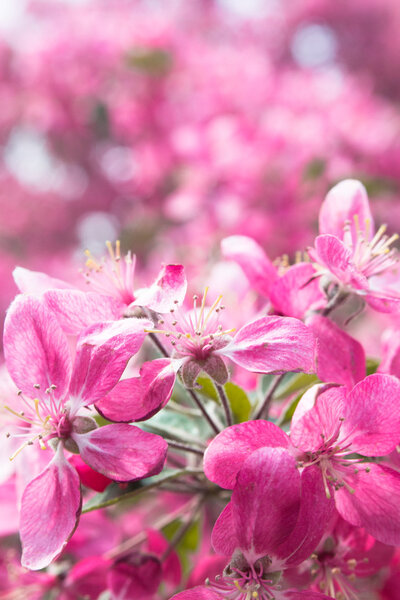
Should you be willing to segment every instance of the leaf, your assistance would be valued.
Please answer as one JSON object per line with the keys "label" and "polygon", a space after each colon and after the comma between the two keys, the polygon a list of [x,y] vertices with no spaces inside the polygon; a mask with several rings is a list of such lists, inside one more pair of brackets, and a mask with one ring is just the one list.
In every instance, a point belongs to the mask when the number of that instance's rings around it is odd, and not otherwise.
{"label": "leaf", "polygon": [[199,470],[192,470],[188,468],[182,469],[167,469],[163,470],[160,474],[139,481],[121,485],[115,482],[111,483],[104,492],[99,493],[94,496],[87,502],[83,505],[82,513],[86,513],[95,510],[113,505],[126,500],[134,498],[152,489],[159,487],[163,484],[170,481],[194,472],[199,472]]}
{"label": "leaf", "polygon": [[145,48],[141,49],[136,49],[127,54],[126,62],[129,67],[136,69],[153,76],[158,76],[165,75],[170,69],[172,65],[172,58],[170,53],[160,48]]}
{"label": "leaf", "polygon": [[[201,535],[200,518],[196,518],[176,545],[175,550],[178,554],[184,570],[187,571],[190,565],[189,554],[196,552],[199,546]],[[177,534],[183,525],[182,520],[177,519],[162,529],[163,533],[167,539],[171,542]]]}
{"label": "leaf", "polygon": [[164,435],[166,437],[183,441],[190,443],[198,443],[199,439],[204,441],[210,438],[211,430],[207,422],[202,416],[196,417],[191,414],[187,415],[169,409],[167,404],[167,407],[146,421],[141,423],[135,424],[148,432]]}
{"label": "leaf", "polygon": [[[248,420],[249,419],[252,407],[251,403],[245,391],[239,386],[232,382],[228,382],[223,386],[228,400],[236,423],[240,423]],[[214,384],[210,378],[204,377],[197,378],[197,382],[200,386],[199,392],[203,394],[203,395],[220,404],[220,400]]]}
{"label": "leaf", "polygon": [[277,390],[275,394],[275,399],[281,400],[286,398],[292,394],[301,390],[304,390],[314,384],[319,382],[318,377],[314,374],[290,374],[291,376],[290,380],[283,379]]}

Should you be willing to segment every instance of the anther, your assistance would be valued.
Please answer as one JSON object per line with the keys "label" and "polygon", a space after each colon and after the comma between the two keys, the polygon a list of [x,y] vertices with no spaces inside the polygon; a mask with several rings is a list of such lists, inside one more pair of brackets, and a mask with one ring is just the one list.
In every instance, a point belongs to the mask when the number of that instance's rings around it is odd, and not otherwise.
{"label": "anther", "polygon": [[356,559],[352,558],[354,559],[349,559],[347,562],[348,567],[353,570],[357,566],[357,562]]}
{"label": "anther", "polygon": [[32,386],[36,389],[40,389],[40,384],[37,384],[37,383]]}
{"label": "anther", "polygon": [[9,439],[11,435],[8,431],[6,434],[7,439],[8,437]]}
{"label": "anther", "polygon": [[172,326],[176,326],[177,322],[175,319],[172,323]]}
{"label": "anther", "polygon": [[23,392],[21,391],[23,390],[18,390],[17,393],[18,396],[21,396]]}
{"label": "anther", "polygon": [[174,304],[178,305],[179,304],[179,300],[175,299],[174,302]]}
{"label": "anther", "polygon": [[55,384],[51,384],[50,387],[53,391],[54,390],[58,388],[57,387]]}
{"label": "anther", "polygon": [[20,411],[19,415],[20,414],[22,416],[26,415],[25,414],[25,412],[24,411]]}

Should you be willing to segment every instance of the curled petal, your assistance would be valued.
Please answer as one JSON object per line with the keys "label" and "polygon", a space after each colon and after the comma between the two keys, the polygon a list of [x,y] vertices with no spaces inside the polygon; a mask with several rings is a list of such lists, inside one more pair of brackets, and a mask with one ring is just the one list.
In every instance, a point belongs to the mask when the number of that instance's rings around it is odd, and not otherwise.
{"label": "curled petal", "polygon": [[21,293],[30,294],[41,294],[51,289],[70,289],[72,286],[64,281],[51,277],[44,273],[30,270],[20,267],[16,267],[13,272],[13,277],[16,284]]}
{"label": "curled petal", "polygon": [[208,586],[197,586],[197,587],[187,590],[181,592],[173,596],[172,596],[171,600],[221,600],[222,598],[220,594],[213,590]]}
{"label": "curled petal", "polygon": [[70,393],[74,400],[74,411],[82,404],[86,405],[94,403],[107,394],[118,382],[125,368],[128,361],[140,348],[146,336],[145,329],[153,325],[149,320],[131,318],[113,322],[98,323],[85,330],[78,340],[77,351],[70,388]]}
{"label": "curled petal", "polygon": [[[219,516],[214,526],[212,533],[212,546],[217,553],[230,557],[239,546],[239,542],[235,531],[233,515],[233,507],[232,502],[229,502]],[[228,558],[225,564],[229,562]]]}
{"label": "curled petal", "polygon": [[229,357],[234,362],[240,366],[253,372],[268,373],[280,373],[292,371],[315,372],[315,355],[316,345],[314,336],[311,330],[304,325],[300,320],[288,317],[268,316],[259,319],[241,328],[230,343],[218,352]]}
{"label": "curled petal", "polygon": [[112,424],[81,434],[73,432],[72,437],[78,445],[82,459],[93,469],[111,479],[119,481],[133,481],[157,474],[162,470],[165,460],[168,446],[162,437],[143,431],[137,427],[126,424]]}
{"label": "curled petal", "polygon": [[244,461],[256,450],[263,447],[280,447],[287,448],[289,444],[289,439],[286,433],[273,423],[261,420],[255,420],[229,427],[225,429],[212,440],[204,455],[204,471],[207,477],[222,488],[231,489],[235,486],[237,475]]}
{"label": "curled petal", "polygon": [[169,359],[157,359],[143,364],[140,370],[140,376],[123,380],[116,385],[107,396],[96,403],[96,409],[108,420],[119,422],[141,421],[149,418],[166,405],[172,394],[176,378],[175,369]]}
{"label": "curled petal", "polygon": [[76,528],[81,508],[81,498],[79,477],[76,471],[68,462],[64,456],[61,443],[59,445],[56,454],[45,470],[28,484],[22,496],[20,519],[20,533],[23,550],[21,562],[27,568],[34,570],[42,569],[47,566],[58,556]]}
{"label": "curled petal", "polygon": [[156,312],[162,313],[166,313],[176,304],[181,305],[185,298],[187,287],[187,283],[183,265],[170,264],[163,267],[153,285],[148,288],[143,288],[135,293],[136,298],[133,305],[146,307]]}

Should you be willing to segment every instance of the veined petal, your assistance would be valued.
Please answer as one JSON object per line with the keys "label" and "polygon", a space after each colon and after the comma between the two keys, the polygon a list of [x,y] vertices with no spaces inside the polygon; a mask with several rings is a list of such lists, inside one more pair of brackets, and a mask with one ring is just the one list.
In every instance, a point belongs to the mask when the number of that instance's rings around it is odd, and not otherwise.
{"label": "veined petal", "polygon": [[345,407],[346,389],[342,386],[334,386],[329,385],[316,385],[305,392],[296,408],[292,421],[290,439],[294,446],[308,452],[312,452],[317,450],[326,442],[336,440],[339,435],[344,416]]}
{"label": "veined petal", "polygon": [[360,382],[350,391],[346,401],[343,426],[343,431],[352,442],[352,451],[368,456],[381,456],[389,454],[399,442],[400,438],[400,382],[396,377],[382,374],[374,374],[367,377]]}
{"label": "veined petal", "polygon": [[160,272],[155,282],[148,288],[144,288],[135,292],[135,300],[132,305],[143,306],[159,313],[166,313],[176,304],[181,305],[185,298],[187,287],[187,283],[183,265],[170,264],[163,267]]}
{"label": "veined petal", "polygon": [[20,295],[14,300],[9,309],[6,317],[4,329],[4,349],[7,366],[11,376],[16,384],[29,398],[40,397],[47,400],[46,390],[52,385],[56,386],[53,392],[54,397],[63,398],[67,392],[72,368],[68,342],[56,318],[41,300],[33,296],[27,295]]}
{"label": "veined petal", "polygon": [[155,555],[144,555],[137,552],[115,562],[108,575],[108,584],[113,597],[119,600],[129,600],[136,598],[143,600],[152,600],[162,580],[162,568],[160,560]]}
{"label": "veined petal", "polygon": [[308,263],[300,263],[290,266],[287,271],[272,284],[270,294],[271,301],[277,312],[284,315],[301,319],[310,308],[319,308],[326,303],[325,297],[320,288],[319,283],[319,278],[315,278],[316,271],[312,264]]}
{"label": "veined petal", "polygon": [[[361,182],[353,179],[347,179],[339,183],[329,191],[321,207],[319,217],[319,229],[320,233],[331,234],[343,240],[345,222],[349,222],[351,230],[353,242],[357,240],[357,228],[365,234],[368,233],[368,240],[372,238],[374,234],[374,221],[370,210],[368,196],[365,188]],[[354,218],[356,214],[358,217],[358,222],[356,226]],[[366,232],[366,221],[370,223]]]}
{"label": "veined petal", "polygon": [[119,422],[141,421],[149,418],[166,405],[172,394],[176,377],[175,369],[171,360],[161,358],[143,364],[140,370],[140,376],[120,381],[106,396],[96,403],[96,409],[108,420]]}
{"label": "veined petal", "polygon": [[137,427],[126,424],[112,424],[81,434],[73,432],[71,436],[78,445],[82,459],[93,469],[111,479],[119,481],[132,481],[158,474],[164,466],[168,445],[161,436],[143,431]]}
{"label": "veined petal", "polygon": [[335,507],[333,499],[328,499],[326,495],[320,469],[316,466],[312,466],[304,469],[301,475],[301,500],[300,509],[296,525],[291,533],[285,541],[279,547],[274,554],[285,561],[286,568],[296,566],[308,558],[315,549],[323,536],[326,532],[327,526],[333,515]]}
{"label": "veined petal", "polygon": [[342,384],[351,389],[357,382],[362,380],[365,376],[366,368],[365,352],[361,344],[338,327],[334,322],[327,318],[320,315],[314,315],[306,320],[306,324],[311,328],[317,340],[317,375],[322,381]]}
{"label": "veined petal", "polygon": [[301,486],[300,477],[295,460],[287,450],[282,448],[262,448],[252,453],[243,464],[238,474],[236,483],[232,496],[232,512],[234,528],[240,549],[250,564],[254,564],[257,559],[274,553],[275,549],[283,543],[290,535],[295,527],[299,515]]}
{"label": "veined petal", "polygon": [[21,562],[26,568],[37,570],[48,566],[60,553],[75,529],[77,524],[81,508],[81,498],[79,478],[77,472],[64,457],[62,445],[59,444],[56,454],[45,470],[29,483],[24,492],[21,503],[20,524],[20,532],[23,551]]}
{"label": "veined petal", "polygon": [[[340,239],[332,235],[318,235],[315,241],[315,248],[309,249],[310,258],[320,265],[323,266],[341,281],[345,283],[356,283],[359,278],[359,285],[356,287],[364,288],[368,288],[367,279],[355,271],[354,267],[351,261],[352,255],[350,251],[343,243]],[[357,279],[353,282],[353,278]]]}
{"label": "veined petal", "polygon": [[251,453],[263,447],[278,447],[289,448],[289,438],[285,432],[271,422],[262,420],[254,420],[226,428],[213,439],[207,449],[204,456],[204,471],[207,477],[222,488],[231,489],[235,486],[237,475],[245,460],[249,457]]}
{"label": "veined petal", "polygon": [[41,294],[51,289],[71,289],[73,286],[64,281],[50,276],[42,272],[33,271],[22,267],[16,267],[13,272],[13,277],[16,284],[21,293],[30,294]]}
{"label": "veined petal", "polygon": [[335,501],[337,509],[343,518],[355,526],[364,527],[368,533],[381,542],[396,546],[400,545],[400,505],[398,500],[400,496],[400,474],[392,469],[383,465],[371,463],[367,466],[360,465],[357,473],[353,472],[346,477],[346,482],[354,491],[350,492],[346,485],[335,492]]}
{"label": "veined petal", "polygon": [[[239,546],[239,542],[235,530],[233,516],[233,507],[232,502],[229,502],[219,516],[213,527],[211,540],[212,542],[212,546],[217,553],[230,557]],[[229,562],[229,558],[226,562]]]}
{"label": "veined petal", "polygon": [[315,357],[316,343],[312,331],[303,324],[300,320],[289,317],[267,316],[259,319],[241,328],[229,344],[217,352],[228,357],[240,366],[253,372],[268,373],[280,373],[292,371],[315,372]]}
{"label": "veined petal", "polygon": [[119,321],[100,323],[92,326],[85,330],[78,340],[77,350],[70,388],[70,393],[74,401],[74,411],[80,406],[94,403],[107,394],[119,380],[129,359],[139,350],[146,336],[145,329],[152,327],[152,322],[142,319],[131,318]]}
{"label": "veined petal", "polygon": [[110,321],[119,319],[121,314],[121,304],[116,298],[91,292],[85,292],[78,290],[52,290],[44,293],[44,300],[49,307],[56,315],[64,332],[70,335],[78,335],[86,328],[95,323],[106,321]]}
{"label": "veined petal", "polygon": [[278,277],[276,268],[269,259],[264,251],[258,243],[250,237],[238,235],[233,235],[222,240],[221,245],[222,255],[227,259],[235,261],[241,267],[253,288],[259,293],[264,296],[269,297],[271,286]]}

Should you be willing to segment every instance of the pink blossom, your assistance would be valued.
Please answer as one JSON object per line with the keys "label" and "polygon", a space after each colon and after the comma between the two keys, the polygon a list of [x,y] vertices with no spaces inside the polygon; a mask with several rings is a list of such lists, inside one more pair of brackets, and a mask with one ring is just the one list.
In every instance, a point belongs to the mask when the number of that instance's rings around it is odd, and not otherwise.
{"label": "pink blossom", "polygon": [[4,343],[7,365],[11,375],[20,390],[20,398],[26,406],[19,414],[9,408],[21,421],[19,438],[24,442],[15,455],[37,442],[48,457],[48,464],[40,474],[29,482],[24,491],[21,502],[20,530],[23,549],[22,564],[33,569],[39,569],[49,564],[60,552],[76,526],[81,506],[79,477],[77,471],[64,457],[64,450],[79,452],[83,460],[96,471],[112,479],[128,481],[158,473],[163,467],[167,445],[161,438],[124,424],[98,428],[95,420],[82,412],[83,407],[93,404],[108,392],[117,382],[130,356],[138,351],[145,337],[144,327],[151,322],[132,320],[116,323],[96,325],[83,332],[78,341],[74,366],[71,359],[68,342],[56,318],[42,302],[33,296],[19,296],[10,307],[5,324]]}
{"label": "pink blossom", "polygon": [[295,460],[284,448],[262,448],[252,453],[242,464],[238,473],[231,501],[222,512],[213,529],[212,542],[217,553],[232,557],[222,576],[206,584],[181,593],[172,598],[182,600],[218,600],[228,597],[232,600],[246,600],[253,597],[261,600],[315,598],[326,599],[325,595],[315,592],[290,590],[284,582],[284,571],[291,566],[301,564],[318,543],[324,531],[326,520],[330,519],[332,512],[332,503],[326,498],[315,506],[314,499],[322,482],[314,468],[304,471],[300,477]]}
{"label": "pink blossom", "polygon": [[149,330],[156,334],[163,335],[172,351],[172,357],[153,361],[142,366],[140,377],[122,380],[108,396],[104,397],[97,405],[99,411],[110,420],[122,421],[141,420],[150,416],[165,405],[171,396],[177,371],[179,372],[186,387],[193,388],[198,376],[203,371],[219,385],[224,385],[229,380],[229,373],[225,362],[227,358],[244,369],[260,373],[280,373],[288,371],[298,371],[313,372],[315,368],[314,358],[315,340],[311,331],[298,319],[274,316],[262,317],[244,326],[232,337],[233,329],[227,330],[220,324],[221,296],[210,306],[206,306],[207,289],[200,303],[198,298],[195,294],[193,310],[189,311],[175,302],[168,313],[159,319],[157,329]]}
{"label": "pink blossom", "polygon": [[[336,185],[327,195],[320,211],[319,220],[320,235],[316,238],[314,248],[309,248],[309,255],[318,267],[320,276],[324,276],[326,289],[333,297],[341,293],[355,293],[365,300],[375,309],[384,312],[392,312],[398,309],[400,297],[386,290],[380,283],[380,276],[391,270],[398,260],[398,252],[390,246],[398,237],[397,233],[391,237],[385,236],[386,226],[382,226],[374,233],[374,225],[365,188],[361,183],[355,180],[345,180]],[[335,285],[333,292],[329,292],[329,284]]]}

